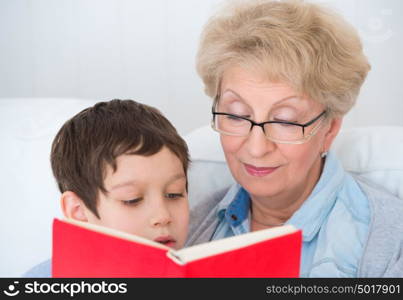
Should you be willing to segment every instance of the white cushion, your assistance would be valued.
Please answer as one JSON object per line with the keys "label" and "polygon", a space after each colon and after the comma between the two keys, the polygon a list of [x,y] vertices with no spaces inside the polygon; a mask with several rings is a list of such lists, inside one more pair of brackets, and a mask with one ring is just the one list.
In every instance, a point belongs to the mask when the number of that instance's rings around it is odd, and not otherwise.
{"label": "white cushion", "polygon": [[[367,127],[346,129],[341,131],[333,144],[332,149],[341,161],[346,170],[352,172],[359,174],[375,183],[384,187],[394,194],[403,199],[403,127],[397,126],[385,126],[381,127]],[[226,184],[232,181],[228,172],[228,168],[223,166],[225,159],[219,139],[219,134],[213,130],[208,126],[203,126],[188,134],[185,138],[188,144],[192,160],[197,164],[197,172],[203,172],[203,178],[197,179],[197,174],[191,170],[190,176],[195,177],[199,186],[206,190],[211,190],[210,187],[215,188],[218,184],[214,181],[219,178]],[[203,169],[200,165],[203,163],[207,166]],[[216,168],[214,169],[212,163],[215,163]]]}
{"label": "white cushion", "polygon": [[373,182],[382,186],[395,195],[403,200],[403,127],[399,126],[388,126],[376,127],[366,127],[347,129],[342,131],[336,139],[332,148],[340,159],[345,169],[348,171],[359,174]]}
{"label": "white cushion", "polygon": [[35,264],[50,257],[51,253],[51,222],[54,216],[61,216],[59,201],[60,195],[51,171],[50,162],[50,150],[53,139],[62,124],[81,110],[99,101],[92,100],[49,98],[21,98],[19,99],[0,99],[0,164],[2,172],[0,172],[1,191],[0,210],[0,243],[1,247],[0,266],[0,277],[18,277]]}

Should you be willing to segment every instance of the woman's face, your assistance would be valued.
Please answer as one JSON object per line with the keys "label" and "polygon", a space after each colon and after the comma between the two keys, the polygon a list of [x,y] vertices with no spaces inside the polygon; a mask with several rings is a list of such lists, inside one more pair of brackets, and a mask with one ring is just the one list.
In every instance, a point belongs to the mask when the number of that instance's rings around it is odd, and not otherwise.
{"label": "woman's face", "polygon": [[[251,194],[252,198],[280,197],[294,201],[303,194],[308,186],[313,186],[319,178],[321,170],[321,153],[329,149],[330,145],[338,131],[341,123],[341,119],[335,119],[330,122],[322,120],[322,125],[316,134],[304,144],[285,144],[275,143],[267,139],[261,127],[255,125],[247,137],[232,136],[221,134],[221,141],[227,162],[234,178]],[[316,117],[324,110],[324,106],[312,100],[298,96],[291,87],[283,83],[271,82],[256,73],[242,69],[238,67],[232,67],[225,72],[222,79],[219,103],[216,110],[246,117],[256,122],[273,121],[288,121],[303,124],[308,122]],[[305,129],[308,133],[316,126],[318,121]]]}

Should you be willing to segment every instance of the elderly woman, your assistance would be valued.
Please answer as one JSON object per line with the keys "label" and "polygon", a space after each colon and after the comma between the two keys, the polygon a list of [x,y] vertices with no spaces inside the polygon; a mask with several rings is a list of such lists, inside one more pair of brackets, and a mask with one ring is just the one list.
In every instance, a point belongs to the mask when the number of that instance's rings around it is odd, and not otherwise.
{"label": "elderly woman", "polygon": [[341,164],[329,149],[340,129],[343,117],[354,104],[370,67],[356,31],[339,16],[320,6],[300,1],[251,1],[229,5],[210,19],[203,32],[197,59],[197,69],[205,85],[206,93],[214,99],[212,109],[214,129],[219,132],[227,163],[236,182],[222,197],[213,197],[209,203],[200,203],[194,210],[195,217],[188,245],[219,239],[285,224],[292,224],[303,231],[302,257],[300,275],[304,277],[358,277],[403,276],[403,227],[402,223],[403,201],[343,170]]}

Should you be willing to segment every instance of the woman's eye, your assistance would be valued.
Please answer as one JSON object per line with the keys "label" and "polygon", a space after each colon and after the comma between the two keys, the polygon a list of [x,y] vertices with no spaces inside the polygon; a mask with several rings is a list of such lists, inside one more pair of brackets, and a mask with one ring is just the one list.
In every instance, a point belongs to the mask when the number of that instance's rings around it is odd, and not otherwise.
{"label": "woman's eye", "polygon": [[247,118],[251,117],[248,115],[243,116],[233,115],[229,115],[225,116],[228,117],[226,118],[232,121],[245,121],[245,120],[241,118]]}
{"label": "woman's eye", "polygon": [[298,121],[294,119],[278,118],[274,118],[273,121],[280,122],[285,122],[281,124],[287,125],[285,124],[287,123],[298,123]]}
{"label": "woman's eye", "polygon": [[[287,127],[296,126],[294,124],[284,123],[276,123],[279,125],[283,127]],[[285,122],[289,122],[287,121],[282,121]],[[294,123],[293,121],[292,123]]]}
{"label": "woman's eye", "polygon": [[135,198],[137,199],[127,200],[122,200],[123,204],[126,205],[134,205],[138,203],[143,199],[141,198]]}
{"label": "woman's eye", "polygon": [[184,196],[182,193],[169,193],[165,195],[167,196],[166,197],[170,199],[173,199],[185,197]]}

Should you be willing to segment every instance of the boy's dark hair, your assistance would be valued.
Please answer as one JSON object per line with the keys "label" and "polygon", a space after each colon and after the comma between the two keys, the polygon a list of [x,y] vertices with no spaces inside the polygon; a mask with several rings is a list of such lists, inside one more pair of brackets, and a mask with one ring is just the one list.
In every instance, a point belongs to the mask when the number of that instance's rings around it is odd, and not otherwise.
{"label": "boy's dark hair", "polygon": [[121,154],[133,154],[150,156],[160,151],[164,145],[181,160],[186,175],[189,162],[189,157],[187,145],[170,122],[156,108],[130,100],[120,100],[116,99],[108,102],[100,102],[82,111],[66,122],[58,132],[52,144],[51,155],[51,164],[53,173],[61,193],[71,191],[77,194],[88,208],[99,218],[97,210],[97,201],[98,191],[107,192],[104,186],[104,179],[106,175],[106,166],[110,165],[115,172],[117,168],[116,159]]}

